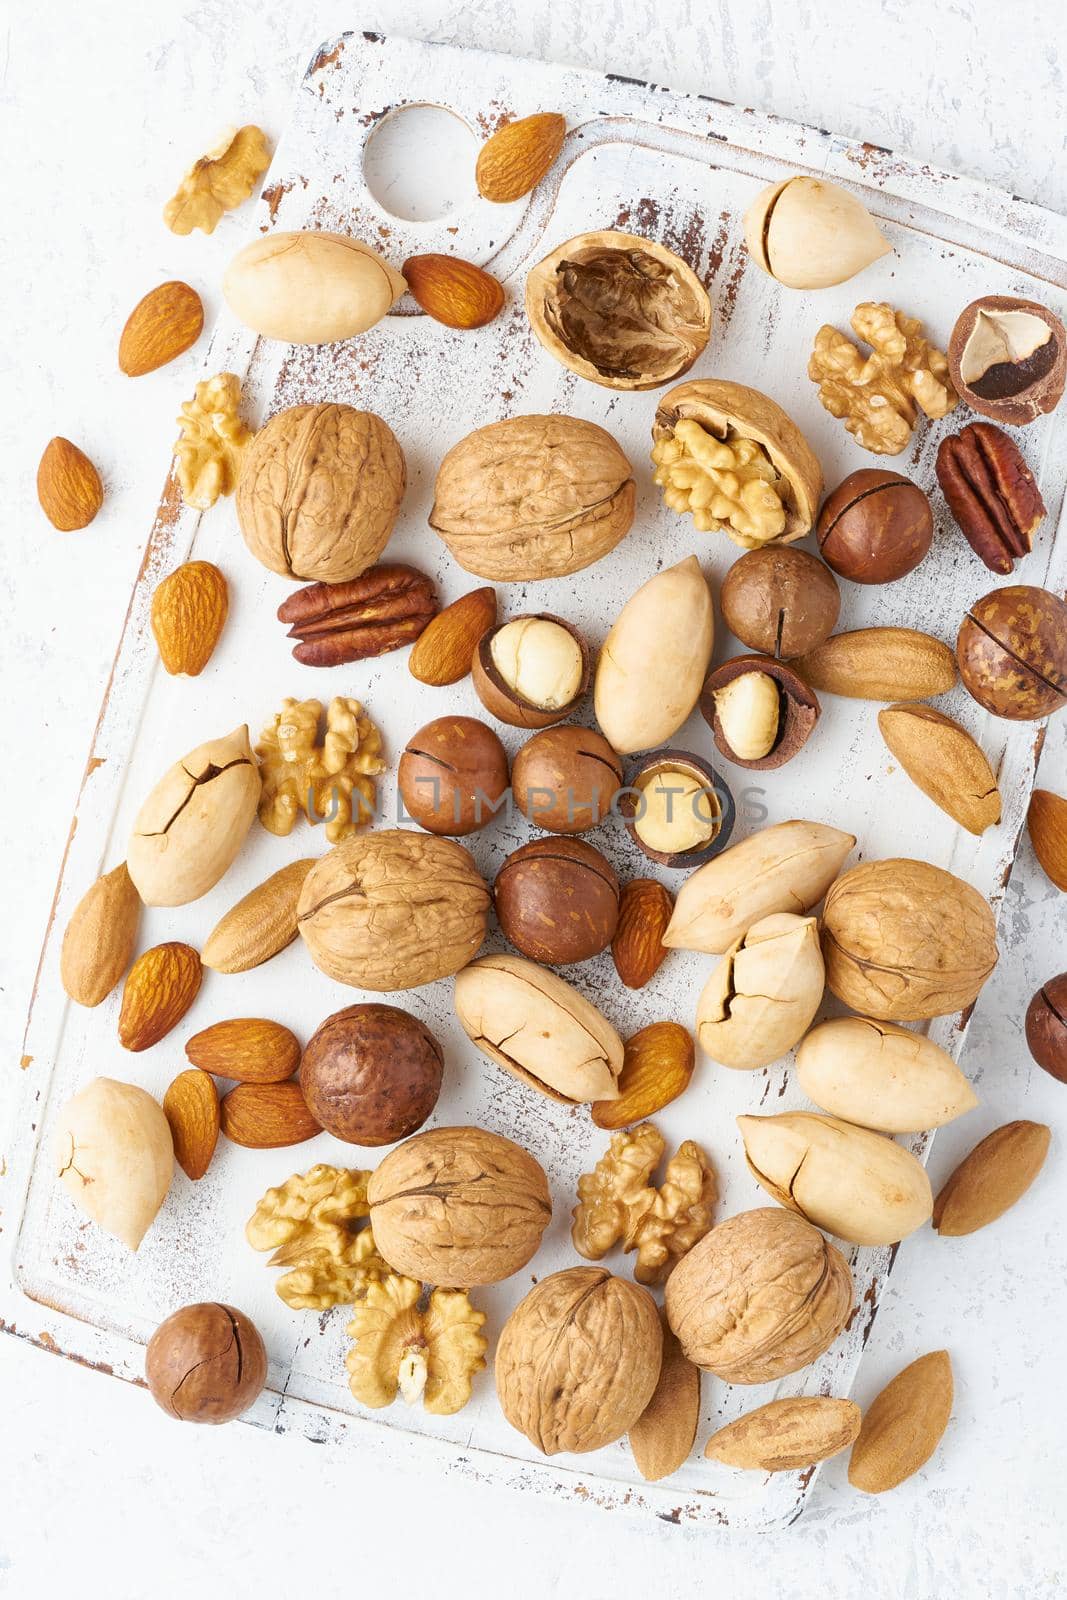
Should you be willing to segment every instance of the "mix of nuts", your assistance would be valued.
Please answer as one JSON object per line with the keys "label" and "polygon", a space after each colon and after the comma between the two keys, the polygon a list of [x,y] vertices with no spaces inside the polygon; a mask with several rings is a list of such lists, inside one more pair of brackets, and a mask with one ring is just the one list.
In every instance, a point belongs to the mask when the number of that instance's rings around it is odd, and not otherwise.
{"label": "mix of nuts", "polygon": [[[624,605],[598,651],[561,615],[499,615],[496,585],[567,576],[595,563],[628,535],[638,494],[634,468],[607,430],[570,415],[514,416],[471,432],[440,462],[430,523],[460,567],[486,582],[443,609],[428,576],[383,558],[406,488],[405,452],[384,419],[341,403],[291,406],[254,433],[241,418],[239,380],[225,372],[201,382],[181,411],[176,472],[187,503],[204,509],[231,492],[247,549],[271,571],[302,584],[278,610],[301,665],[329,669],[410,646],[409,671],[431,689],[470,678],[488,716],[527,735],[513,762],[490,724],[446,711],[409,736],[399,760],[398,786],[414,829],[372,827],[383,737],[358,699],[286,699],[252,746],[246,726],[201,744],[167,770],[138,811],[124,861],[88,889],[65,931],[60,974],[71,999],[96,1007],[124,980],[118,1034],[127,1051],[150,1049],[187,1015],[205,974],[247,972],[297,940],[332,981],[386,996],[454,975],[455,1016],[479,1052],[535,1093],[584,1107],[609,1141],[577,1186],[570,1237],[587,1263],[632,1251],[635,1284],[596,1264],[540,1277],[497,1332],[494,1380],[503,1415],[543,1453],[595,1451],[627,1434],[640,1472],[656,1480],[687,1460],[698,1428],[701,1368],[734,1385],[772,1382],[826,1352],[854,1314],[853,1275],[828,1234],[856,1244],[894,1244],[927,1222],[952,1237],[986,1226],[1024,1194],[1046,1158],[1049,1129],[1015,1121],[981,1141],[935,1198],[923,1164],[892,1136],[938,1128],[978,1103],[952,1057],[904,1024],[967,1010],[998,960],[990,905],[961,878],[918,859],[847,861],[857,839],[821,821],[793,819],[735,841],[731,789],[701,755],[669,743],[698,706],[726,763],[772,770],[798,757],[829,693],[874,701],[886,746],[921,792],[975,835],[1000,821],[998,781],[975,738],[926,701],[962,683],[993,715],[1033,721],[1067,705],[1067,603],[1045,589],[1011,584],[974,601],[951,648],[906,624],[837,633],[842,581],[889,585],[924,561],[935,535],[929,496],[905,474],[865,467],[825,494],[821,464],[796,424],[770,397],[726,378],[692,378],[669,390],[650,417],[653,475],[668,508],[741,547],[719,596],[723,623],[749,651],[713,668],[713,597],[696,554],[648,578]],[[347,1306],[351,1393],[368,1408],[403,1399],[445,1416],[467,1404],[490,1345],[471,1292],[517,1274],[535,1258],[554,1208],[546,1173],[518,1142],[473,1126],[427,1128],[443,1085],[444,1051],[430,1028],[397,1004],[362,1000],[327,1017],[304,1047],[281,1023],[238,1016],[196,1032],[161,1105],[136,1084],[97,1077],[63,1108],[57,1133],[59,1178],[85,1215],[136,1251],[170,1189],[175,1161],[194,1182],[208,1170],[220,1135],[254,1149],[288,1148],[318,1135],[389,1151],[373,1170],[316,1164],[267,1190],[247,1225],[248,1243],[283,1270],[276,1291],[293,1311]],[[1011,433],[1054,408],[1064,388],[1067,333],[1039,303],[991,294],[963,309],[943,353],[905,311],[872,300],[814,335],[809,371],[821,403],[870,454],[901,454],[918,426],[967,404],[982,417],[941,440],[936,475],[961,533],[991,571],[1009,576],[1046,516],[1039,488]],[[566,240],[528,274],[529,325],[547,352],[582,379],[638,393],[682,378],[710,344],[711,301],[692,268],[654,240],[606,230]],[[262,337],[312,345],[360,336],[406,292],[452,329],[481,328],[503,309],[504,287],[477,265],[435,254],[392,265],[363,242],[332,232],[259,236],[232,260],[222,288],[232,313]],[[695,1037],[670,1019],[628,1037],[557,971],[610,950],[621,987],[639,990],[678,947],[718,957],[696,1001],[695,1042],[724,1069],[761,1070],[796,1050],[796,1078],[816,1110],[738,1118],[749,1170],[775,1203],[715,1222],[718,1178],[702,1147],[687,1138],[671,1156],[652,1118],[689,1088]],[[877,1493],[913,1474],[935,1448],[953,1405],[950,1358],[937,1351],[907,1366],[864,1415],[844,1397],[771,1401],[711,1435],[708,1458],[766,1472],[805,1468],[851,1446],[850,1482]],[[751,257],[784,287],[809,290],[847,281],[892,248],[857,198],[826,181],[795,176],[760,193],[743,221]],[[268,1376],[263,1340],[240,1310],[217,1304],[182,1307],[152,1335],[145,1374],[159,1404],[185,1421],[224,1422],[253,1404]],[[225,914],[203,942],[137,948],[141,908],[199,900],[229,869],[257,818],[274,835],[325,820],[326,854],[284,865]],[[157,586],[150,621],[167,672],[197,676],[228,618],[228,580],[212,563],[188,561]],[[207,230],[251,193],[270,160],[261,131],[246,126],[194,163],[164,213],[173,231]],[[482,148],[475,177],[485,199],[510,204],[535,188],[563,148],[565,121],[547,113],[505,124]],[[132,377],[154,371],[196,343],[204,308],[188,285],[170,281],[143,298],[123,330],[118,363]],[[39,465],[40,504],[57,529],[86,527],[104,499],[98,473],[75,444],[55,438]],[[1034,994],[1025,1031],[1035,1061],[1067,1082],[1067,973]],[[489,825],[508,795],[538,830],[486,883],[459,839]],[[613,812],[656,866],[691,869],[674,895],[652,876],[620,877],[585,835]],[[1028,822],[1049,880],[1067,893],[1067,799],[1037,790]],[[515,954],[480,955],[491,909]],[[853,1013],[816,1023],[827,990]],[[569,721],[592,689],[596,729]]]}

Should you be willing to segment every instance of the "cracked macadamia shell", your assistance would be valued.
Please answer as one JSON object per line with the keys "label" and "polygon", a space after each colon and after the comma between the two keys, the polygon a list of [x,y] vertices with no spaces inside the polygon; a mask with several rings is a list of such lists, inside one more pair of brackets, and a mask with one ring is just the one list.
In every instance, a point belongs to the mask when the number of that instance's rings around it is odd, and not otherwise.
{"label": "cracked macadamia shell", "polygon": [[265,1386],[268,1364],[263,1339],[250,1319],[234,1307],[218,1303],[200,1303],[182,1307],[157,1327],[146,1348],[145,1372],[149,1390],[159,1406],[175,1420],[204,1424],[221,1424],[237,1418],[253,1404]]}
{"label": "cracked macadamia shell", "polygon": [[596,1267],[575,1267],[549,1275],[534,1287],[511,1313],[499,1337],[495,1367],[497,1394],[506,1420],[546,1455],[589,1452],[604,1447],[624,1435],[646,1409],[657,1386],[662,1358],[662,1331],[655,1303],[648,1291]]}
{"label": "cracked macadamia shell", "polygon": [[767,1383],[807,1366],[826,1351],[845,1327],[853,1306],[853,1283],[846,1259],[815,1227],[794,1213],[774,1206],[739,1213],[715,1227],[681,1259],[666,1282],[665,1299],[667,1318],[689,1360],[731,1384]]}
{"label": "cracked macadamia shell", "polygon": [[846,190],[823,180],[805,176],[796,176],[766,187],[753,202],[744,216],[745,239],[750,253],[763,270],[786,286],[797,289],[816,289],[843,283],[892,250],[862,203]]}
{"label": "cracked macadamia shell", "polygon": [[300,1064],[300,1086],[311,1114],[326,1131],[347,1142],[368,1146],[391,1144],[414,1133],[432,1113],[441,1089],[444,1052],[429,1028],[405,1010],[378,1002],[349,1007],[326,1018],[307,1043]]}
{"label": "cracked macadamia shell", "polygon": [[297,909],[299,931],[316,966],[335,981],[378,992],[415,987],[454,973],[473,959],[484,940],[490,900],[489,890],[465,848],[452,840],[405,830],[385,829],[346,839],[317,862],[304,881]]}
{"label": "cracked macadamia shell", "polygon": [[274,232],[248,243],[231,262],[223,279],[223,293],[228,305],[240,321],[260,335],[294,344],[322,344],[348,339],[374,326],[406,290],[406,281],[369,247],[350,237],[332,231]]}
{"label": "cracked macadamia shell", "polygon": [[655,242],[622,232],[603,231],[577,235],[546,256],[528,275],[525,302],[532,329],[544,348],[568,369],[593,382],[619,390],[646,390],[671,381],[686,373],[707,345],[713,317],[708,293],[691,268],[675,254]]}
{"label": "cracked macadamia shell", "polygon": [[491,581],[529,581],[566,576],[591,565],[616,547],[633,522],[636,487],[630,463],[612,436],[596,424],[564,415],[528,415],[503,420],[471,432],[447,453],[438,472],[430,523],[462,568]]}
{"label": "cracked macadamia shell", "polygon": [[391,534],[407,482],[403,451],[389,426],[373,413],[339,403],[294,406],[275,414],[256,435],[244,456],[234,502],[242,535],[251,553],[272,572],[293,579],[334,585],[357,578],[378,559]]}
{"label": "cracked macadamia shell", "polygon": [[949,370],[954,386],[972,410],[1003,424],[1025,426],[1055,409],[1063,394],[1067,372],[1067,331],[1059,317],[1039,303],[1010,296],[989,295],[974,301],[962,311],[953,329],[947,352]]}
{"label": "cracked macadamia shell", "polygon": [[518,1144],[498,1134],[475,1127],[447,1127],[419,1133],[387,1155],[370,1177],[367,1192],[374,1241],[380,1253],[396,1272],[436,1286],[463,1288],[500,1282],[521,1269],[535,1255],[552,1214],[551,1198],[545,1174],[536,1160]]}
{"label": "cracked macadamia shell", "polygon": [[58,1118],[55,1139],[57,1176],[81,1212],[135,1252],[167,1196],[174,1170],[173,1142],[169,1124],[158,1101],[137,1085],[99,1076],[65,1104]]}
{"label": "cracked macadamia shell", "polygon": [[620,896],[619,878],[605,856],[582,839],[563,837],[534,839],[507,855],[492,886],[497,915],[503,935],[526,957],[552,966],[584,961],[602,952],[610,944],[616,929]]}

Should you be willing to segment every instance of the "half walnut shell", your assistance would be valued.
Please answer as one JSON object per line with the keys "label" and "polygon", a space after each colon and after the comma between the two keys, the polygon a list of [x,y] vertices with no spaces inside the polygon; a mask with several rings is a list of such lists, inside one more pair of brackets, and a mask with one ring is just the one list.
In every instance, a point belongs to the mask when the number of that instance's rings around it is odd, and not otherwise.
{"label": "half walnut shell", "polygon": [[595,383],[621,390],[646,390],[668,383],[687,372],[708,343],[712,318],[710,299],[701,281],[685,262],[659,243],[622,232],[604,231],[582,234],[567,241],[534,267],[526,282],[526,308],[533,331],[546,350],[571,371]]}

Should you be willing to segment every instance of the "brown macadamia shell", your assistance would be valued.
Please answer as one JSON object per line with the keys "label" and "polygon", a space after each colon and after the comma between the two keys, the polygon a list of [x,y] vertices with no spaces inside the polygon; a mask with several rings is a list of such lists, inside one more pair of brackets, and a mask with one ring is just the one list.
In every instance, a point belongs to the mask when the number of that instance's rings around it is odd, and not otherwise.
{"label": "brown macadamia shell", "polygon": [[723,618],[731,632],[751,650],[785,660],[814,650],[834,632],[840,609],[840,590],[830,569],[813,555],[798,548],[775,546],[746,553],[732,564],[722,584],[719,600]]}
{"label": "brown macadamia shell", "polygon": [[157,1327],[146,1348],[145,1371],[149,1390],[159,1406],[175,1420],[217,1425],[235,1419],[251,1406],[264,1388],[267,1375],[267,1356],[262,1338],[250,1319],[234,1307],[219,1303],[196,1303],[177,1310]]}
{"label": "brown macadamia shell", "polygon": [[608,815],[623,778],[620,758],[599,732],[570,724],[542,730],[525,743],[514,758],[512,785],[516,805],[533,825],[553,833],[579,834],[597,825]]}
{"label": "brown macadamia shell", "polygon": [[862,468],[846,477],[826,499],[819,515],[816,532],[822,557],[839,576],[857,583],[871,585],[893,582],[914,570],[930,551],[933,535],[933,518],[929,500],[923,490],[903,475],[880,468]]}
{"label": "brown macadamia shell", "polygon": [[1055,409],[1063,395],[1067,373],[1067,332],[1061,319],[1040,303],[1010,296],[992,295],[979,298],[966,307],[954,325],[947,352],[950,376],[955,387],[971,409],[1001,424],[1024,426]]}
{"label": "brown macadamia shell", "polygon": [[398,779],[400,793],[409,816],[430,833],[456,837],[465,836],[486,826],[494,818],[496,806],[508,788],[508,759],[497,734],[480,720],[463,716],[438,718],[413,734],[399,762]]}
{"label": "brown macadamia shell", "polygon": [[972,698],[995,715],[1009,720],[1036,720],[1067,706],[1067,604],[1058,595],[1037,586],[1011,585],[989,592],[971,607],[960,628],[955,649],[961,677]]}
{"label": "brown macadamia shell", "polygon": [[606,858],[586,841],[568,837],[535,839],[509,854],[496,876],[493,892],[498,919],[505,937],[525,956],[544,965],[563,965],[587,960],[605,950],[613,938],[618,917],[620,890],[618,877]]}
{"label": "brown macadamia shell", "polygon": [[444,1055],[434,1035],[420,1020],[401,1008],[373,1002],[346,1008],[327,1018],[308,1041],[300,1066],[300,1084],[310,1111],[325,1130],[345,1142],[371,1147],[394,1143],[414,1133],[432,1113],[441,1089]]}
{"label": "brown macadamia shell", "polygon": [[[797,754],[810,736],[821,713],[820,703],[814,691],[787,665],[768,656],[747,655],[731,658],[709,674],[701,694],[700,711],[712,731],[716,746],[722,755],[737,765],[753,770],[772,770],[785,764]],[[717,708],[716,693],[748,672],[763,673],[777,684],[779,697],[779,718],[777,735],[770,751],[760,759],[744,759],[731,748]]]}
{"label": "brown macadamia shell", "polygon": [[[471,667],[472,681],[478,697],[487,711],[505,724],[530,729],[539,729],[555,725],[572,715],[588,691],[591,671],[590,655],[586,642],[574,627],[563,618],[549,613],[524,613],[505,621],[490,629],[483,635],[475,649]],[[492,642],[496,634],[511,623],[524,621],[528,617],[555,624],[567,631],[578,647],[583,662],[578,690],[567,703],[556,708],[537,706],[504,681],[492,654]]]}

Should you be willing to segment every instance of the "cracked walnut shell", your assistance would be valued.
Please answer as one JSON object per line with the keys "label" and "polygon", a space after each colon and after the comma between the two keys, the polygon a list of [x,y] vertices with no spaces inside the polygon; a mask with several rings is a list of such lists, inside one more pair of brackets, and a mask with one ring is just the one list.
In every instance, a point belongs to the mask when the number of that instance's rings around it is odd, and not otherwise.
{"label": "cracked walnut shell", "polygon": [[820,463],[796,425],[772,399],[753,389],[723,379],[691,380],[670,391],[661,402],[652,428],[654,480],[664,490],[664,503],[674,511],[691,513],[698,532],[721,531],[744,549],[756,549],[772,543],[788,544],[806,535],[815,522],[823,485]]}
{"label": "cracked walnut shell", "polygon": [[297,1173],[264,1194],[245,1228],[248,1243],[258,1251],[273,1250],[268,1265],[288,1268],[274,1286],[279,1297],[293,1309],[325,1310],[337,1304],[353,1304],[372,1282],[388,1274],[389,1269],[377,1251],[368,1219],[367,1185],[371,1172],[317,1164],[304,1174]]}
{"label": "cracked walnut shell", "polygon": [[270,153],[263,131],[251,123],[239,129],[227,128],[213,146],[197,159],[184,176],[175,194],[166,204],[163,215],[166,226],[178,236],[188,235],[195,227],[211,235],[222,215],[246,201],[270,164]]}
{"label": "cracked walnut shell", "polygon": [[455,973],[474,958],[485,937],[490,895],[467,850],[452,839],[390,828],[346,839],[316,863],[304,882],[297,908],[298,928],[317,967],[335,981],[378,992],[415,987]]}
{"label": "cracked walnut shell", "polygon": [[327,840],[335,845],[372,821],[376,805],[375,776],[385,771],[381,736],[359,701],[342,697],[331,699],[326,716],[326,731],[321,745],[317,743],[322,706],[318,700],[299,701],[287,696],[279,712],[268,722],[255,748],[263,782],[258,815],[264,828],[279,836],[287,836],[302,813],[312,826],[325,819]]}
{"label": "cracked walnut shell", "polygon": [[942,419],[955,408],[958,398],[950,380],[947,357],[922,336],[922,323],[885,303],[866,302],[857,306],[850,320],[857,338],[871,348],[866,358],[855,344],[830,324],[819,328],[808,367],[808,377],[819,386],[819,400],[830,414],[844,421],[846,429],[862,447],[875,454],[899,454],[908,446],[920,409],[930,420]]}
{"label": "cracked walnut shell", "polygon": [[422,1283],[391,1273],[379,1282],[370,1283],[345,1330],[355,1343],[345,1358],[351,1392],[360,1403],[376,1409],[393,1403],[398,1392],[409,1406],[421,1398],[425,1410],[436,1415],[453,1415],[470,1400],[473,1376],[485,1368],[486,1339],[481,1332],[486,1314],[474,1309],[465,1290],[435,1288],[422,1307]]}
{"label": "cracked walnut shell", "polygon": [[197,384],[193,399],[183,403],[178,420],[180,432],[174,448],[179,482],[185,503],[199,510],[210,509],[220,496],[234,494],[243,458],[253,435],[239,416],[241,393],[240,382],[235,374],[224,372]]}
{"label": "cracked walnut shell", "polygon": [[377,561],[392,531],[407,482],[403,451],[388,425],[373,413],[342,404],[296,405],[275,414],[259,432],[242,466],[235,502],[241,533],[249,549],[271,572],[303,581],[339,584],[356,578]]}

